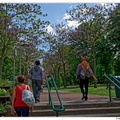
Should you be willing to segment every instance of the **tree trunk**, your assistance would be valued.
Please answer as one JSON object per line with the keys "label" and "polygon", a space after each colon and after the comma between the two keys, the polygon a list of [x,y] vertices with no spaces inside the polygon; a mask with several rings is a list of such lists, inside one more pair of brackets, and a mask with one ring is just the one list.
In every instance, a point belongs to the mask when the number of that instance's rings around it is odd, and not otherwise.
{"label": "tree trunk", "polygon": [[63,64],[63,70],[64,74],[63,72],[64,76],[64,88],[66,88],[66,73],[65,68],[65,64]]}
{"label": "tree trunk", "polygon": [[[96,56],[95,52],[95,48],[93,44],[92,48],[93,52],[92,50],[93,54],[93,58],[94,66],[94,74],[96,77],[96,58],[95,54]],[[94,88],[97,88],[97,81],[94,81]]]}
{"label": "tree trunk", "polygon": [[58,87],[60,87],[60,75],[59,70],[60,72],[60,67],[58,67],[57,75],[58,81]]}
{"label": "tree trunk", "polygon": [[1,55],[0,62],[0,79],[2,79],[2,70],[4,58],[4,50],[3,50]]}

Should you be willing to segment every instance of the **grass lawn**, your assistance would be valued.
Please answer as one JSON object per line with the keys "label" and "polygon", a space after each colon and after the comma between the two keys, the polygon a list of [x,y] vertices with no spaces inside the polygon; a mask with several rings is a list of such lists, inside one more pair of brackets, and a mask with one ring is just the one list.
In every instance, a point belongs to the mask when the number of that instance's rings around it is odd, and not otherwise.
{"label": "grass lawn", "polygon": [[[94,85],[89,85],[88,92],[90,94],[98,95],[109,96],[109,90],[105,88],[107,87],[104,85],[98,85],[98,87],[96,88],[94,88]],[[81,93],[81,91],[79,87],[80,86],[67,86],[67,88],[65,88],[61,87],[60,90],[68,91],[73,92],[77,92]],[[112,97],[116,97],[115,90],[114,86],[111,86],[112,90],[111,88],[111,95]]]}

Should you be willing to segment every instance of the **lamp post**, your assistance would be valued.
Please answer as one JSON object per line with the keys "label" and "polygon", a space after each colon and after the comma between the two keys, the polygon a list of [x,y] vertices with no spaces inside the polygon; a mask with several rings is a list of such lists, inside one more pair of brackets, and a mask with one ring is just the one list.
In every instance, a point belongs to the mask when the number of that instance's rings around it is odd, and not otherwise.
{"label": "lamp post", "polygon": [[13,70],[14,68],[13,73],[13,78],[14,82],[13,80],[13,86],[15,86],[15,81],[16,77],[15,79],[16,72],[16,68],[15,70],[16,64],[16,57],[17,55],[16,46],[14,46],[14,65]]}
{"label": "lamp post", "polygon": [[[17,52],[16,48],[18,48],[18,42],[17,45],[14,46],[14,61],[13,65],[14,63],[13,68],[13,78],[14,82],[13,80],[13,86],[15,86],[15,82],[17,78],[16,75],[16,60]],[[21,51],[21,47],[24,46],[28,47],[29,45],[30,44],[24,41],[21,42],[20,40],[20,64],[19,73],[21,76],[21,60],[22,62],[21,54],[22,56]]]}
{"label": "lamp post", "polygon": [[22,47],[28,47],[29,45],[29,43],[25,41],[21,40],[20,43],[20,64],[19,75],[21,75],[22,64],[21,66],[22,62],[22,52],[21,54],[22,50],[21,51]]}

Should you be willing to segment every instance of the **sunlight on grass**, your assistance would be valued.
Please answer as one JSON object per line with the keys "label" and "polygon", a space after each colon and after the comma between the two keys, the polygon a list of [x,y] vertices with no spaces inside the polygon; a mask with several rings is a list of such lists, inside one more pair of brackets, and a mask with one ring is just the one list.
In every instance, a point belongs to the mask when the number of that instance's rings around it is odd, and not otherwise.
{"label": "sunlight on grass", "polygon": [[[89,94],[100,95],[105,96],[109,96],[109,90],[105,88],[107,87],[105,86],[99,86],[96,88],[95,89],[93,85],[91,86],[89,86],[88,90],[89,88],[88,92]],[[80,86],[74,86],[72,89],[72,86],[65,89],[63,89],[61,90],[73,92],[77,92],[81,93],[81,91],[79,87]],[[111,93],[112,97],[116,97],[114,86],[112,86]]]}

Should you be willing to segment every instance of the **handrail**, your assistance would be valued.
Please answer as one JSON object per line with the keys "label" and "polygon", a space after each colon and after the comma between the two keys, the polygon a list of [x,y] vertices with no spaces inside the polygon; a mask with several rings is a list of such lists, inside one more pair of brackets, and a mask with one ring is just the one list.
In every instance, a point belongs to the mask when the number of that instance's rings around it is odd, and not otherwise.
{"label": "handrail", "polygon": [[[120,83],[120,81],[117,80],[114,76],[111,75],[111,74],[106,74],[104,75],[107,78],[107,80],[109,80],[109,83],[108,84],[109,84],[109,100],[111,102],[111,89],[110,89],[110,82],[113,83],[118,89],[120,89],[120,86],[116,84],[114,81],[117,81],[118,83]],[[112,80],[112,79],[114,79]],[[115,80],[113,81],[113,80]]]}
{"label": "handrail", "polygon": [[120,81],[110,74],[109,76],[110,76],[119,83],[120,83]]}
{"label": "handrail", "polygon": [[[114,81],[111,81],[113,80],[109,78],[112,77],[115,81],[116,81],[120,83],[114,76],[107,74],[108,75],[104,75],[109,81],[113,83],[116,87],[120,89],[120,85],[119,87]],[[111,77],[109,77],[109,76],[110,76]]]}
{"label": "handrail", "polygon": [[[45,76],[48,90],[49,100],[49,104],[51,104],[52,108],[56,113],[57,118],[58,117],[58,113],[61,111],[65,111],[65,109],[61,101],[60,95],[59,95],[57,86],[55,81],[53,75],[47,75]],[[54,103],[52,99],[51,87],[51,83],[49,82],[52,82],[55,88],[58,99],[59,100],[60,108],[55,108]],[[51,78],[50,80],[48,79]]]}

